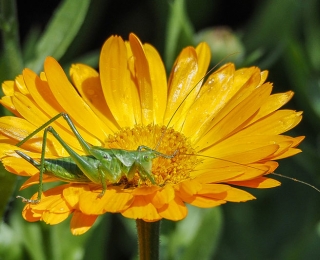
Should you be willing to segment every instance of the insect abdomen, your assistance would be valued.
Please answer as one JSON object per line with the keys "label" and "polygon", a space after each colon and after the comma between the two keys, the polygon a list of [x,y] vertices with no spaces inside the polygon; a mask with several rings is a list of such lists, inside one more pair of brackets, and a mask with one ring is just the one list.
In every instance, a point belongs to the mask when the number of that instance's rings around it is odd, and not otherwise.
{"label": "insect abdomen", "polygon": [[45,169],[44,174],[45,174],[56,177],[62,180],[62,181],[73,182],[77,182],[81,183],[86,182],[91,182],[83,173],[80,169],[74,162],[71,157],[64,157],[66,158],[52,159],[45,159],[44,166]]}

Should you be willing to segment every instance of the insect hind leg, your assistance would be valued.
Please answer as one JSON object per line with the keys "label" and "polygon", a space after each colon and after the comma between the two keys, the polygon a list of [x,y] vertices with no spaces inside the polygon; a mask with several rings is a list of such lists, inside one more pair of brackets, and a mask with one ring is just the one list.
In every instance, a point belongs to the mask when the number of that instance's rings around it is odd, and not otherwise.
{"label": "insect hind leg", "polygon": [[39,182],[38,195],[36,200],[28,199],[25,198],[21,196],[17,196],[16,198],[21,198],[23,203],[37,204],[41,201],[41,197],[43,189],[43,174],[45,169],[44,166],[45,155],[45,151],[47,140],[47,135],[48,129],[47,127],[44,131],[42,147],[41,155],[40,164],[27,155],[20,151],[16,151],[16,153],[36,167],[40,169],[39,176]]}

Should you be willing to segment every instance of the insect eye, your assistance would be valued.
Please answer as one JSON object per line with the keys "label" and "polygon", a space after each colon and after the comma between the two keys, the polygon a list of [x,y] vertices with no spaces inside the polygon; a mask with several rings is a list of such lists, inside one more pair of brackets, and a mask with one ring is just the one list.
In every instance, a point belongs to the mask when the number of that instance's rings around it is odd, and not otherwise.
{"label": "insect eye", "polygon": [[144,155],[143,158],[143,159],[147,161],[149,158],[149,156],[148,155]]}

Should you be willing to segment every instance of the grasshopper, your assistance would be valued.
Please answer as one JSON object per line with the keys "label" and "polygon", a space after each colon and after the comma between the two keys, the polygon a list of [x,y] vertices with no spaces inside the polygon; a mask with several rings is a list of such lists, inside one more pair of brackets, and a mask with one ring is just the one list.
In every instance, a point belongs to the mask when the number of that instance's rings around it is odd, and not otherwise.
{"label": "grasshopper", "polygon": [[[24,203],[38,204],[41,200],[41,195],[43,190],[42,185],[43,174],[56,177],[62,181],[78,183],[94,183],[102,185],[102,192],[97,196],[102,198],[107,188],[107,182],[118,183],[122,177],[126,177],[130,182],[137,171],[142,181],[149,180],[152,184],[156,183],[151,171],[153,159],[160,157],[171,159],[176,155],[177,150],[171,155],[167,155],[143,145],[139,146],[137,150],[131,151],[119,149],[110,149],[89,145],[81,136],[68,114],[62,112],[57,115],[41,126],[21,141],[15,146],[20,146],[44,128],[42,148],[40,163],[21,151],[15,150],[17,154],[37,168],[40,172],[39,177],[39,183],[38,196],[36,200],[27,199],[18,195],[17,198],[21,198]],[[67,123],[80,144],[86,155],[79,155],[64,141],[50,124],[62,116]],[[71,157],[67,157],[56,159],[45,159],[45,151],[47,140],[47,133],[50,132],[59,142]]]}

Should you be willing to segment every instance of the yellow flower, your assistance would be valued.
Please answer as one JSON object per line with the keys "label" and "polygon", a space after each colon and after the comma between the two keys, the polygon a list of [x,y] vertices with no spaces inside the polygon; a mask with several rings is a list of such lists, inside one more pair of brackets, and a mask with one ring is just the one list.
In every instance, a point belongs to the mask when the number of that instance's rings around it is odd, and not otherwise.
{"label": "yellow flower", "polygon": [[[177,154],[170,159],[160,157],[153,160],[152,171],[156,184],[140,179],[137,172],[130,182],[123,177],[119,183],[109,183],[105,194],[100,199],[101,185],[94,183],[67,183],[48,190],[43,193],[40,204],[26,204],[22,216],[29,221],[44,221],[49,224],[57,224],[72,214],[71,227],[72,234],[82,234],[92,226],[98,216],[107,212],[120,213],[125,217],[152,222],[163,218],[178,221],[187,215],[186,203],[205,208],[217,206],[229,202],[241,202],[255,199],[252,195],[238,187],[266,188],[278,186],[279,182],[267,177],[279,165],[274,161],[301,152],[296,147],[304,138],[281,135],[299,123],[302,113],[289,110],[277,110],[291,99],[292,92],[271,95],[272,83],[265,83],[267,72],[254,67],[235,70],[234,64],[226,64],[203,80],[210,60],[210,52],[207,44],[201,43],[196,48],[188,47],[182,50],[173,67],[168,82],[162,61],[157,51],[150,44],[142,44],[134,34],[130,34],[128,42],[124,42],[120,37],[112,36],[104,44],[100,56],[99,73],[92,68],[82,64],[73,65],[70,70],[71,83],[56,60],[49,56],[45,61],[43,73],[38,76],[28,68],[14,81],[3,82],[4,95],[0,102],[18,117],[0,117],[0,157],[7,170],[15,174],[30,177],[22,188],[38,183],[39,171],[14,151],[20,150],[37,160],[41,157],[42,131],[20,147],[14,145],[60,112],[67,112],[83,137],[90,145],[129,150],[136,150],[139,145],[144,145],[167,155]],[[84,152],[65,121],[60,119],[51,124],[66,143],[81,156]],[[69,156],[56,139],[49,135],[45,158],[60,158]],[[43,182],[57,181],[57,177],[45,175]]]}

